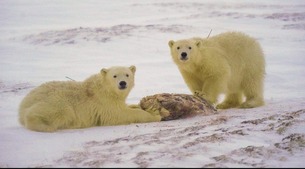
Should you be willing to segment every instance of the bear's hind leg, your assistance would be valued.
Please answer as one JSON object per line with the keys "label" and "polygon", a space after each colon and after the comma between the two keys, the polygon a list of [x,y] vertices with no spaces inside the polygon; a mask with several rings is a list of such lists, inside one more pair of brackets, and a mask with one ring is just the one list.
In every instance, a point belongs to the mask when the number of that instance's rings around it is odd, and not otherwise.
{"label": "bear's hind leg", "polygon": [[30,114],[26,116],[25,121],[25,127],[29,129],[34,131],[45,132],[52,132],[56,131],[56,128],[54,126],[50,125],[50,121],[44,117],[40,116],[36,114]]}
{"label": "bear's hind leg", "polygon": [[216,108],[219,109],[225,109],[237,107],[242,103],[242,93],[238,92],[239,93],[230,93],[226,95],[225,99],[222,103],[217,105]]}
{"label": "bear's hind leg", "polygon": [[246,96],[246,101],[240,105],[240,108],[251,108],[258,107],[264,105],[263,94],[263,83],[261,78],[261,80],[257,79],[250,82],[246,85],[243,86],[244,95]]}
{"label": "bear's hind leg", "polygon": [[57,129],[64,128],[65,124],[66,122],[67,124],[67,119],[63,116],[68,113],[65,111],[61,111],[64,109],[59,110],[54,106],[50,106],[49,104],[45,103],[37,103],[31,107],[26,110],[27,111],[26,115],[24,119],[24,123],[25,127],[31,130],[42,132],[53,132],[57,130]]}
{"label": "bear's hind leg", "polygon": [[247,101],[242,104],[241,104],[240,108],[253,108],[258,107],[264,105],[264,101],[261,99],[256,98],[256,99],[254,98],[250,98],[252,99],[247,99]]}

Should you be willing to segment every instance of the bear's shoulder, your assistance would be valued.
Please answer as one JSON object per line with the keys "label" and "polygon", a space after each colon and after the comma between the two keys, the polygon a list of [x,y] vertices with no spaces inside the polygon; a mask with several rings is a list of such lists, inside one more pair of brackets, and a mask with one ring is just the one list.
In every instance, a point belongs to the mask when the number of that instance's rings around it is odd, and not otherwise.
{"label": "bear's shoulder", "polygon": [[102,79],[101,74],[95,74],[93,75],[92,75],[85,80],[82,84],[83,87],[87,94],[87,96],[93,96],[95,92],[95,89],[96,91],[98,87],[100,91],[102,88],[101,89],[102,84],[100,83],[102,83]]}

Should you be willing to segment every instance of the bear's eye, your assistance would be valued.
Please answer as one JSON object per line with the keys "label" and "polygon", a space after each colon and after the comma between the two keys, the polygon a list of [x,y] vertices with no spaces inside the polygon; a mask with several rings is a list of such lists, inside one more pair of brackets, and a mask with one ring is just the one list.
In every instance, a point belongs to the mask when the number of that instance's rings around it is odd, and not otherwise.
{"label": "bear's eye", "polygon": [[190,50],[193,48],[189,47]]}
{"label": "bear's eye", "polygon": [[126,77],[129,77],[128,73],[127,75],[126,73]]}
{"label": "bear's eye", "polygon": [[177,47],[178,51],[180,48],[181,47]]}
{"label": "bear's eye", "polygon": [[116,78],[118,76],[114,75],[113,78]]}

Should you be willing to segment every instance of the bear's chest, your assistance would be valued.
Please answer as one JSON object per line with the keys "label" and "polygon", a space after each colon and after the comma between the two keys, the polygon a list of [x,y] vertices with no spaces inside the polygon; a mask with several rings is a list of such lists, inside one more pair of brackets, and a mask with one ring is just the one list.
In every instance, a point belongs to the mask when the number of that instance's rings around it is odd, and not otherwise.
{"label": "bear's chest", "polygon": [[190,69],[185,69],[181,70],[184,71],[186,75],[187,74],[194,79],[195,79],[199,82],[201,82],[205,80],[205,79],[209,77],[210,73],[203,68],[205,67],[193,67]]}

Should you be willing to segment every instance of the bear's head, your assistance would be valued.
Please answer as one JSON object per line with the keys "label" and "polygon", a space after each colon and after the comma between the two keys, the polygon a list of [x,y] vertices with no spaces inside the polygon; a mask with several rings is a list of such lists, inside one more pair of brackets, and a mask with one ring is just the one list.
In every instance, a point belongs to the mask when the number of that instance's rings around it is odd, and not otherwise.
{"label": "bear's head", "polygon": [[103,68],[101,71],[104,81],[103,86],[108,89],[108,91],[116,94],[120,96],[121,97],[126,98],[131,90],[134,86],[134,77],[136,69],[136,67],[134,66],[127,67],[119,66],[113,66],[115,67],[107,68]]}
{"label": "bear's head", "polygon": [[192,63],[196,63],[198,52],[199,54],[199,49],[201,42],[200,40],[192,39],[182,39],[184,40],[179,40],[175,42],[176,41],[170,40],[168,43],[169,46],[171,51],[172,58],[176,64],[186,64],[191,62]]}

